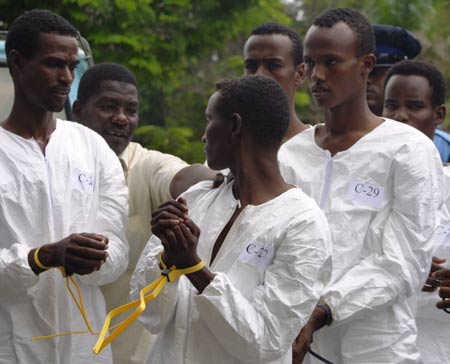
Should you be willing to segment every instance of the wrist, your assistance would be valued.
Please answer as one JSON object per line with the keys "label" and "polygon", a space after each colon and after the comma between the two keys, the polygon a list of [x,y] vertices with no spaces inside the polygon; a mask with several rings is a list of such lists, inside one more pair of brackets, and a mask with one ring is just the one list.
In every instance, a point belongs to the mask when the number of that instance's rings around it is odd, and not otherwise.
{"label": "wrist", "polygon": [[316,324],[321,327],[318,328],[320,328],[326,325],[330,325],[332,321],[332,315],[330,307],[326,304],[325,303],[321,303],[316,306],[315,312],[314,310],[317,320]]}

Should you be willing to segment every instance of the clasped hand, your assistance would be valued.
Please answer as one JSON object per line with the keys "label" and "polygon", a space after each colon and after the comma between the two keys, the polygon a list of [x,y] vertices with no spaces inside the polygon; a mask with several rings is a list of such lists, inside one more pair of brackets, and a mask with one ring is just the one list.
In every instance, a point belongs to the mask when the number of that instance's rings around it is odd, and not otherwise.
{"label": "clasped hand", "polygon": [[193,266],[201,261],[197,254],[197,249],[198,239],[200,235],[200,230],[188,216],[188,210],[186,202],[182,197],[176,200],[168,201],[162,205],[152,213],[151,225],[153,234],[159,238],[164,248],[164,252],[162,258],[164,262],[168,267],[174,265],[179,269],[181,269]]}

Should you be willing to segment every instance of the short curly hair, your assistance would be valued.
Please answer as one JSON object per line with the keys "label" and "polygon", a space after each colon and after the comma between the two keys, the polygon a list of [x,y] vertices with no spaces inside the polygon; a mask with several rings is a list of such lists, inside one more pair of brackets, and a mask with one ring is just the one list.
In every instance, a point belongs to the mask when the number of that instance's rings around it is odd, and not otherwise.
{"label": "short curly hair", "polygon": [[8,63],[9,65],[9,54],[12,50],[16,50],[28,59],[34,55],[39,45],[39,37],[40,33],[51,33],[78,38],[79,34],[77,30],[66,20],[60,16],[50,11],[35,9],[36,10],[27,11],[14,20],[8,31],[5,44],[5,49]]}
{"label": "short curly hair", "polygon": [[375,37],[373,29],[368,19],[361,13],[355,9],[347,8],[334,8],[326,11],[314,19],[313,26],[330,28],[340,22],[347,24],[357,37],[356,56],[373,53],[375,52]]}
{"label": "short curly hair", "polygon": [[445,80],[442,73],[437,68],[431,64],[423,61],[409,60],[404,60],[393,65],[388,71],[385,77],[384,83],[385,87],[391,77],[396,75],[407,76],[421,76],[428,80],[430,86],[432,98],[431,99],[433,108],[445,104],[446,87]]}
{"label": "short curly hair", "polygon": [[117,81],[132,84],[138,89],[138,85],[135,77],[127,68],[121,65],[113,63],[101,63],[95,65],[84,73],[80,81],[77,96],[77,98],[82,105],[86,104],[92,96],[98,92],[102,81]]}
{"label": "short curly hair", "polygon": [[290,116],[287,96],[279,84],[271,78],[261,75],[251,75],[225,80],[217,83],[216,88],[220,96],[217,103],[217,110],[220,116],[226,119],[230,118],[233,113],[239,114],[243,123],[243,127],[249,134],[259,145],[278,148],[287,130],[289,124]]}
{"label": "short curly hair", "polygon": [[293,29],[284,25],[274,22],[268,22],[260,25],[255,28],[250,32],[250,36],[253,35],[266,35],[277,34],[284,35],[290,38],[292,44],[294,65],[297,66],[303,62],[303,45],[299,34]]}

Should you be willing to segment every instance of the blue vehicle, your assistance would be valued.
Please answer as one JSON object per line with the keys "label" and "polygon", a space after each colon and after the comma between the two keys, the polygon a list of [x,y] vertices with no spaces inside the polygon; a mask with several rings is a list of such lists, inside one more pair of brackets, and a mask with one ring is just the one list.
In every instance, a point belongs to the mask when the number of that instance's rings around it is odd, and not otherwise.
{"label": "blue vehicle", "polygon": [[[6,61],[5,42],[7,31],[0,31],[0,121],[6,118],[11,110],[14,97],[14,88],[11,76]],[[79,82],[83,74],[88,68],[92,67],[94,63],[91,50],[87,40],[80,36],[78,42],[79,43],[78,52],[80,62],[75,71],[75,76],[68,99],[67,99],[64,110],[57,114],[57,117],[66,120],[73,120],[72,115],[71,106],[76,98]]]}

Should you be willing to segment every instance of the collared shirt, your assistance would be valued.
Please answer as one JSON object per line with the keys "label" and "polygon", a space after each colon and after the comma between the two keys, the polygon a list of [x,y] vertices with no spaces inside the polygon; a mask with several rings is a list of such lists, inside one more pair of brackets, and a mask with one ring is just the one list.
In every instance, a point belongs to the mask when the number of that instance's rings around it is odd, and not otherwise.
{"label": "collared shirt", "polygon": [[433,141],[438,150],[441,157],[442,162],[445,163],[449,163],[450,161],[450,134],[442,130],[436,128],[433,140]]}
{"label": "collared shirt", "polygon": [[99,286],[113,281],[124,272],[128,261],[128,247],[124,234],[127,221],[127,192],[121,168],[117,158],[102,138],[91,130],[79,124],[57,119],[56,128],[52,134],[43,154],[36,140],[23,138],[0,127],[0,338],[0,363],[5,364],[84,364],[89,363],[110,364],[112,359],[109,347],[97,357],[91,353],[97,338],[89,334],[71,335],[39,341],[30,341],[33,337],[86,329],[83,319],[67,289],[65,281],[58,269],[51,269],[38,275],[34,274],[28,263],[29,250],[47,243],[57,242],[73,233],[85,232],[103,234],[109,238],[108,258],[99,271],[86,275],[73,275],[80,287],[88,317],[94,330],[100,330],[106,313],[104,299]]}
{"label": "collared shirt", "polygon": [[[129,283],[137,262],[142,251],[151,235],[151,212],[163,203],[176,196],[171,196],[170,187],[172,180],[177,173],[189,165],[177,157],[156,151],[146,149],[137,143],[130,143],[119,157],[125,175],[129,193],[129,220],[126,231],[126,235],[129,243],[129,264],[126,272],[115,282],[102,288],[106,301],[108,311],[130,301],[129,294],[130,289]],[[112,342],[114,361],[118,363],[142,363],[148,350],[149,343],[151,339],[149,335],[138,323],[134,323],[125,334],[121,335]]]}

